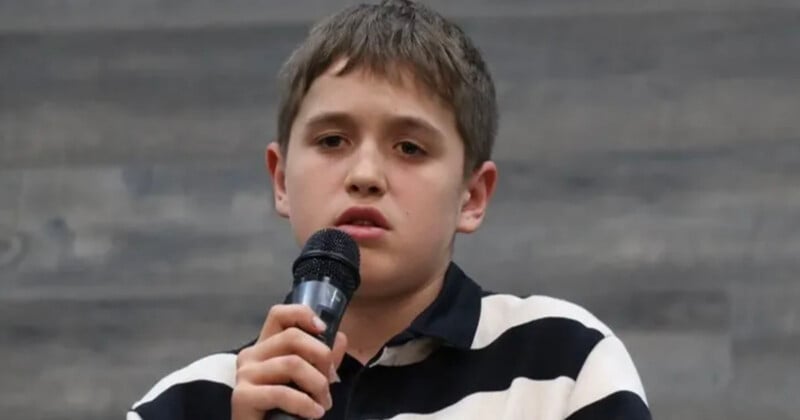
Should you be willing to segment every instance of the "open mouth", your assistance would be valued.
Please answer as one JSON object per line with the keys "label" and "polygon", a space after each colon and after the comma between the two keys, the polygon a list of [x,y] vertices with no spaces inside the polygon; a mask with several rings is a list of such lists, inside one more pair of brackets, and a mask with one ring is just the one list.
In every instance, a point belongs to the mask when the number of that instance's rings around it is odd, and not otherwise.
{"label": "open mouth", "polygon": [[372,227],[379,228],[388,230],[390,227],[386,219],[381,212],[374,208],[370,207],[351,207],[339,216],[336,221],[336,226],[351,225],[349,226]]}
{"label": "open mouth", "polygon": [[356,220],[345,224],[348,224],[358,226],[377,226],[375,223],[369,220]]}
{"label": "open mouth", "polygon": [[348,209],[338,217],[335,223],[336,227],[351,235],[356,240],[371,240],[378,239],[392,228],[381,212],[372,207],[363,207],[352,207]]}

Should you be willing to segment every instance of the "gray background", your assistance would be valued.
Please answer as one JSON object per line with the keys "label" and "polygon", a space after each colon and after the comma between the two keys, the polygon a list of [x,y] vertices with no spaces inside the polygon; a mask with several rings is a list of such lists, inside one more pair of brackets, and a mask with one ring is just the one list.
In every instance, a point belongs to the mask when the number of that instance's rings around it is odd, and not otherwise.
{"label": "gray background", "polygon": [[[456,260],[486,287],[502,291],[550,294],[578,302],[597,314],[623,337],[639,368],[657,419],[800,419],[800,260],[800,0],[597,0],[483,1],[430,1],[444,14],[457,20],[484,51],[497,83],[502,119],[495,157],[501,170],[500,187],[481,232],[458,240]],[[275,71],[314,20],[343,4],[329,1],[212,0],[0,0],[0,387],[2,418],[47,419],[116,419],[162,375],[206,354],[238,346],[256,334],[267,307],[288,289],[290,262],[297,253],[286,222],[273,213],[262,150],[274,131]]]}

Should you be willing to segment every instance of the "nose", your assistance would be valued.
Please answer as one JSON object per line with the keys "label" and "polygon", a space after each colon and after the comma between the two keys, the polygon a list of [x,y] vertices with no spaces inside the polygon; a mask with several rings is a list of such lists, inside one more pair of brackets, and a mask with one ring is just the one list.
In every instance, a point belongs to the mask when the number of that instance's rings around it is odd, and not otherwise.
{"label": "nose", "polygon": [[349,194],[361,197],[376,196],[381,196],[385,193],[387,185],[379,151],[367,142],[363,142],[358,152],[354,156],[354,160],[344,183]]}

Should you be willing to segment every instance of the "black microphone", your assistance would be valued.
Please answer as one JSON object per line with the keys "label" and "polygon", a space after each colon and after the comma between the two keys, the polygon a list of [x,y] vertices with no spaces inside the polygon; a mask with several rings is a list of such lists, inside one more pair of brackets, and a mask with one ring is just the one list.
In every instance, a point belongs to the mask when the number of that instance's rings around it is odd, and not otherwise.
{"label": "black microphone", "polygon": [[[332,348],[343,315],[353,294],[360,284],[359,264],[360,260],[358,245],[350,235],[338,229],[328,228],[317,231],[309,238],[292,266],[293,278],[293,287],[289,303],[308,305],[326,323],[326,330],[316,337]],[[272,410],[265,415],[266,420],[297,420],[300,418],[280,410]]]}

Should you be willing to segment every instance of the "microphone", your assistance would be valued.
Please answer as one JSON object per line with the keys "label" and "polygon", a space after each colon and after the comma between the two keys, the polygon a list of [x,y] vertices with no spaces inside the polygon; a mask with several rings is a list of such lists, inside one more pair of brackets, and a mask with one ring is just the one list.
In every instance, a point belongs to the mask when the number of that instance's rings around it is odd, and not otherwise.
{"label": "microphone", "polygon": [[[353,294],[360,284],[359,264],[360,260],[358,245],[350,235],[338,229],[328,228],[317,231],[309,238],[292,266],[293,278],[293,287],[289,303],[308,305],[326,323],[326,330],[316,337],[329,347],[333,345],[342,317]],[[297,420],[300,418],[280,410],[272,410],[265,415],[266,420]]]}

